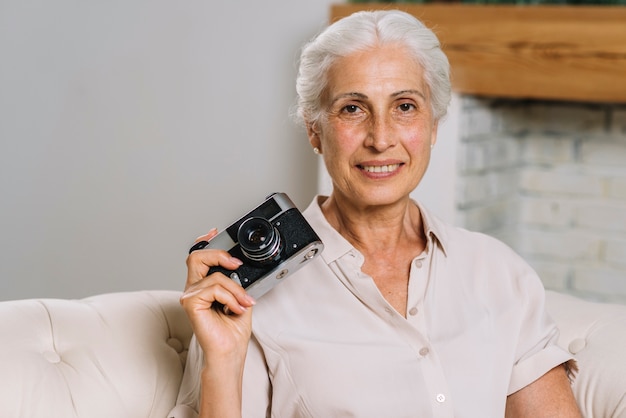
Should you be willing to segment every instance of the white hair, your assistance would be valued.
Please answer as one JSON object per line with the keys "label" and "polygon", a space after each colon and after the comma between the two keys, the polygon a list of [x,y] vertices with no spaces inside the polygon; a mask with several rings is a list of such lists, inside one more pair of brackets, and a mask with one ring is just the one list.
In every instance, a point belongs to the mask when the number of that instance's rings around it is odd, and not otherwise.
{"label": "white hair", "polygon": [[424,78],[430,92],[432,112],[435,120],[439,120],[446,114],[451,94],[450,73],[448,59],[441,49],[439,41],[435,34],[420,21],[408,13],[396,10],[387,11],[367,11],[355,13],[336,22],[328,27],[303,47],[296,84],[297,100],[295,116],[300,122],[315,123],[324,113],[322,106],[322,95],[327,85],[327,74],[336,59],[380,45],[402,44],[424,69]]}

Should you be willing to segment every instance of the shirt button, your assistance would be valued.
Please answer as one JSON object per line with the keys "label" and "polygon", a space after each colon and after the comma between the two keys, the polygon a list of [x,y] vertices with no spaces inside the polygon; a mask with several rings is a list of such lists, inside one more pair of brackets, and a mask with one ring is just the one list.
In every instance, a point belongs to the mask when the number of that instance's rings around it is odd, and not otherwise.
{"label": "shirt button", "polygon": [[417,315],[418,311],[419,310],[415,307],[414,307],[409,310],[409,315],[413,316]]}
{"label": "shirt button", "polygon": [[446,399],[444,394],[439,394],[435,396],[437,397],[436,398],[437,402],[441,403],[445,402],[445,398]]}
{"label": "shirt button", "polygon": [[416,260],[414,264],[416,266],[414,267],[421,268],[422,266],[422,261],[420,260]]}
{"label": "shirt button", "polygon": [[429,349],[426,347],[424,347],[419,350],[419,354],[424,357],[425,356],[429,354]]}

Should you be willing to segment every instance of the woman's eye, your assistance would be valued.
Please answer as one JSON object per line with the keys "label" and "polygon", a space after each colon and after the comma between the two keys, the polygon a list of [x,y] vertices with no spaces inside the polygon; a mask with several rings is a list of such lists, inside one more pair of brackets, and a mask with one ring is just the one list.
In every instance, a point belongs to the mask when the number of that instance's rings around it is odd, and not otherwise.
{"label": "woman's eye", "polygon": [[415,109],[415,107],[413,104],[407,103],[402,103],[404,104],[400,104],[398,108],[402,111],[405,112]]}
{"label": "woman's eye", "polygon": [[358,110],[359,112],[359,107],[355,105],[348,105],[344,107],[344,111],[348,113],[356,113]]}

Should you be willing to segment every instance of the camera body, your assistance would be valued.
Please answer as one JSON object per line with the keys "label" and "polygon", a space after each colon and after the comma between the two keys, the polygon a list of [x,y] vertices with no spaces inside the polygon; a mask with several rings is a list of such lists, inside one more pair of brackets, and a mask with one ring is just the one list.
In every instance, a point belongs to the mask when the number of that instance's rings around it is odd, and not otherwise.
{"label": "camera body", "polygon": [[244,287],[251,296],[258,298],[270,290],[277,284],[319,255],[323,249],[323,243],[287,195],[283,193],[274,193],[259,205],[207,242],[196,244],[190,251],[202,248],[224,249],[244,263],[235,270],[228,270],[220,266],[212,266],[208,273],[221,272]]}

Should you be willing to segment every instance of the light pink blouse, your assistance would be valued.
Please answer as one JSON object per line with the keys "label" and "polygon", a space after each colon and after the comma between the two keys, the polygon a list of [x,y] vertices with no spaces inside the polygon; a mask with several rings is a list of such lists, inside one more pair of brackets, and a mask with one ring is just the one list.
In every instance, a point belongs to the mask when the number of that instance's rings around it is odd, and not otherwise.
{"label": "light pink blouse", "polygon": [[[570,354],[557,346],[558,330],[545,311],[543,287],[535,272],[508,247],[491,237],[447,225],[420,206],[428,242],[426,250],[413,260],[410,271],[407,311],[403,317],[382,296],[372,279],[360,271],[364,257],[327,223],[315,198],[304,214],[325,244],[323,255],[262,297],[254,308],[253,330],[244,377],[244,417],[448,417],[503,417],[507,396],[529,384],[557,365],[571,359]],[[196,416],[201,356],[196,348],[191,350],[177,407],[170,416],[177,418]]]}

